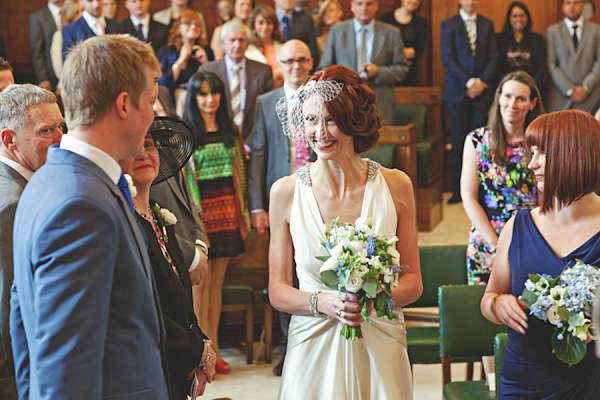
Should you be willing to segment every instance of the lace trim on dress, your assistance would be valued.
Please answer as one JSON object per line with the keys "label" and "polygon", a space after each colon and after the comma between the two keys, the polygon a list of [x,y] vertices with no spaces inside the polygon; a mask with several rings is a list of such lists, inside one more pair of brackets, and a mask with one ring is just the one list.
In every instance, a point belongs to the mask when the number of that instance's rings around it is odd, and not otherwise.
{"label": "lace trim on dress", "polygon": [[[312,164],[311,162],[307,165],[299,168],[296,172],[298,178],[304,185],[309,187],[312,186],[312,181],[311,181],[309,169]],[[381,165],[377,162],[369,159],[365,159],[368,164],[368,170],[367,181],[373,181],[381,167]]]}

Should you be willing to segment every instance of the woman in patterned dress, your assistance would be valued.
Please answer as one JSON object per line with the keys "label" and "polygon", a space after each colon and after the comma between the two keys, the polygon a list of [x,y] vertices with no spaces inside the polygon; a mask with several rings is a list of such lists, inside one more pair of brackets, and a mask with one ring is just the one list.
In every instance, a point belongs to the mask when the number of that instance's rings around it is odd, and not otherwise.
{"label": "woman in patterned dress", "polygon": [[530,122],[544,111],[538,89],[532,77],[523,71],[511,73],[504,77],[498,86],[490,112],[488,126],[477,129],[469,133],[465,143],[461,179],[461,193],[464,208],[472,223],[466,257],[469,285],[486,284],[490,276],[492,264],[499,235],[506,221],[522,208],[532,208],[537,206],[537,193],[533,174],[527,168],[526,150],[523,143],[525,131]]}
{"label": "woman in patterned dress", "polygon": [[217,357],[216,369],[218,373],[229,373],[229,366],[221,357],[218,348],[218,330],[221,308],[221,288],[229,259],[245,251],[243,240],[246,234],[249,218],[246,197],[246,182],[244,164],[245,153],[239,133],[228,113],[224,83],[212,72],[197,72],[189,81],[185,103],[184,120],[190,124],[195,135],[195,143],[196,149],[186,169],[187,179],[196,205],[201,212],[204,229],[209,241],[209,271],[204,285],[195,290],[195,309],[202,327],[213,341]]}

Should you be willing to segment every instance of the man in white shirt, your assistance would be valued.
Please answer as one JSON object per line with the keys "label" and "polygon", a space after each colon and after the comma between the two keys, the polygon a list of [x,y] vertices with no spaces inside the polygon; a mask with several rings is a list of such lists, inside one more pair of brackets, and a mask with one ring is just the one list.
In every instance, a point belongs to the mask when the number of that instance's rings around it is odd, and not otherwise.
{"label": "man in white shirt", "polygon": [[125,8],[130,12],[130,17],[120,22],[120,33],[127,33],[151,45],[156,54],[161,47],[165,46],[168,40],[169,32],[169,27],[152,19],[149,10],[151,0],[125,0]]}
{"label": "man in white shirt", "polygon": [[106,18],[102,15],[103,9],[102,4],[102,0],[80,0],[83,10],[82,17],[63,27],[62,32],[63,41],[62,46],[62,57],[64,62],[69,51],[73,45],[90,37],[97,36],[101,36],[105,34],[110,34],[119,33],[120,29],[118,21]]}
{"label": "man in white shirt", "polygon": [[33,176],[23,192],[15,215],[14,232],[14,281],[11,291],[10,329],[20,398],[42,400],[121,398],[138,397],[151,400],[168,399],[164,346],[165,332],[144,234],[137,222],[129,188],[118,161],[142,154],[145,135],[154,118],[153,105],[157,98],[160,67],[150,46],[126,35],[107,35],[90,38],[72,48],[63,67],[59,87],[62,93],[69,133],[62,138],[60,145],[49,148],[46,162]]}
{"label": "man in white shirt", "polygon": [[9,332],[10,289],[13,279],[13,230],[16,207],[25,186],[35,171],[45,163],[47,150],[50,145],[60,142],[64,122],[55,95],[49,91],[33,85],[13,85],[0,92],[0,331],[0,346],[5,351],[0,352],[0,398],[8,400],[18,400],[15,378],[15,371]]}
{"label": "man in white shirt", "polygon": [[564,0],[562,6],[565,18],[547,29],[548,70],[551,79],[545,104],[548,111],[553,111],[565,109],[579,109],[590,113],[600,97],[600,26],[589,20],[585,20],[582,14],[583,0]]}
{"label": "man in white shirt", "polygon": [[39,86],[48,90],[55,90],[58,82],[58,78],[54,72],[54,68],[52,63],[51,50],[52,39],[56,31],[61,28],[60,11],[61,13],[62,0],[49,0],[45,7],[31,14],[29,18],[29,32],[31,53],[37,81]]}

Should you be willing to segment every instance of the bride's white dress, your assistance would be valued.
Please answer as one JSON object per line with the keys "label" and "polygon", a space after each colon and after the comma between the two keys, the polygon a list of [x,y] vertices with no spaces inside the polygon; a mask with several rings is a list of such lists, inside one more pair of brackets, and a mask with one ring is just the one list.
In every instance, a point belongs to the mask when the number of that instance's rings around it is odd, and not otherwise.
{"label": "bride's white dress", "polygon": [[[286,400],[306,399],[343,400],[404,400],[413,398],[412,378],[406,344],[406,330],[402,309],[397,309],[399,320],[391,321],[386,318],[377,318],[374,312],[370,317],[372,323],[362,323],[363,339],[349,341],[340,336],[341,323],[335,319],[293,315],[290,321],[287,350],[279,398]],[[320,281],[319,268],[323,264],[314,257],[327,254],[320,242],[324,237],[325,225],[311,187],[308,166],[298,170],[290,220],[290,229],[294,247],[296,267],[300,290],[306,292],[333,292]],[[396,235],[397,215],[389,189],[377,163],[369,161],[369,177],[366,185],[361,212],[361,217],[371,217],[376,235],[389,238]]]}

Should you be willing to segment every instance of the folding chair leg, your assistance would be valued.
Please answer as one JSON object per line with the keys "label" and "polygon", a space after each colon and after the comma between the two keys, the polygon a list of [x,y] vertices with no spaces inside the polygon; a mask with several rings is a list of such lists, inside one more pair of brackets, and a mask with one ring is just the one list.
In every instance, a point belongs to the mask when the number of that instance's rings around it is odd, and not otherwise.
{"label": "folding chair leg", "polygon": [[441,360],[442,364],[443,380],[443,385],[447,385],[446,384],[451,382],[451,357],[442,357]]}
{"label": "folding chair leg", "polygon": [[265,304],[264,311],[265,317],[264,315],[264,319],[265,327],[264,325],[265,333],[265,363],[272,363],[272,312],[273,310],[271,304]]}
{"label": "folding chair leg", "polygon": [[466,379],[467,381],[471,381],[473,380],[474,368],[474,362],[468,362],[467,365],[466,375]]}
{"label": "folding chair leg", "polygon": [[246,305],[246,356],[247,364],[252,364],[253,358],[253,344],[254,346],[253,339],[253,306],[253,304]]}

